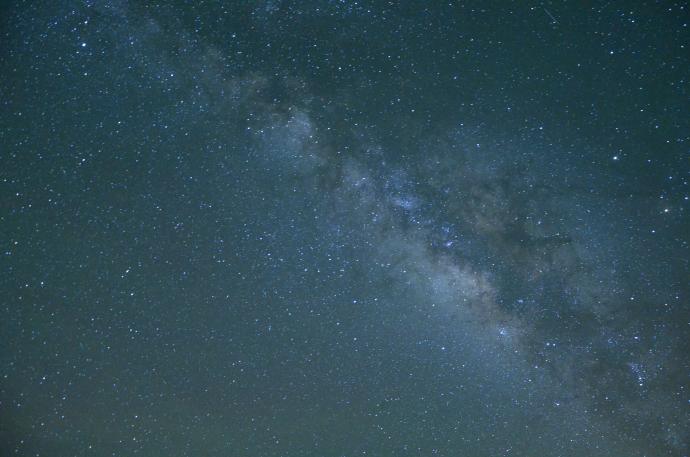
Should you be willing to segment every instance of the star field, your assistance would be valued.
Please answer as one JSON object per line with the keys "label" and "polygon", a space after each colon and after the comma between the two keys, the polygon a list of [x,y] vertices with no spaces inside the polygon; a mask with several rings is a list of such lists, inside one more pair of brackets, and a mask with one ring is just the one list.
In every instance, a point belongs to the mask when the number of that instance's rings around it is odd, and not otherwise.
{"label": "star field", "polygon": [[684,2],[384,2],[344,1],[162,2],[70,1],[10,1],[0,6],[0,306],[0,454],[27,456],[556,456],[629,457],[688,456],[690,437],[690,220],[689,13]]}

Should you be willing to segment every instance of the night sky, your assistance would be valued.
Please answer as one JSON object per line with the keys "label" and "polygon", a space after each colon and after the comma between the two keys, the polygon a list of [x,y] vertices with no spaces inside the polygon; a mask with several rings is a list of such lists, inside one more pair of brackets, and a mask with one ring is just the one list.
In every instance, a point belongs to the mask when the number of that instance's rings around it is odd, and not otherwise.
{"label": "night sky", "polygon": [[273,456],[622,457],[687,456],[690,439],[690,11],[685,2],[551,1],[402,2],[336,1],[8,1],[0,9],[0,456]]}

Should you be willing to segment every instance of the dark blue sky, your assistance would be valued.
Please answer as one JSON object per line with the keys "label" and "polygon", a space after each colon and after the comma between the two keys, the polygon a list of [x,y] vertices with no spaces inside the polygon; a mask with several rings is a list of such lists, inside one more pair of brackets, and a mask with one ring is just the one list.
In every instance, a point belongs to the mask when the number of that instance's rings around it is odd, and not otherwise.
{"label": "dark blue sky", "polygon": [[560,456],[627,457],[686,456],[690,439],[689,174],[690,128],[688,7],[682,2],[362,2],[70,1],[4,2],[0,8],[0,359],[0,454],[36,456]]}

